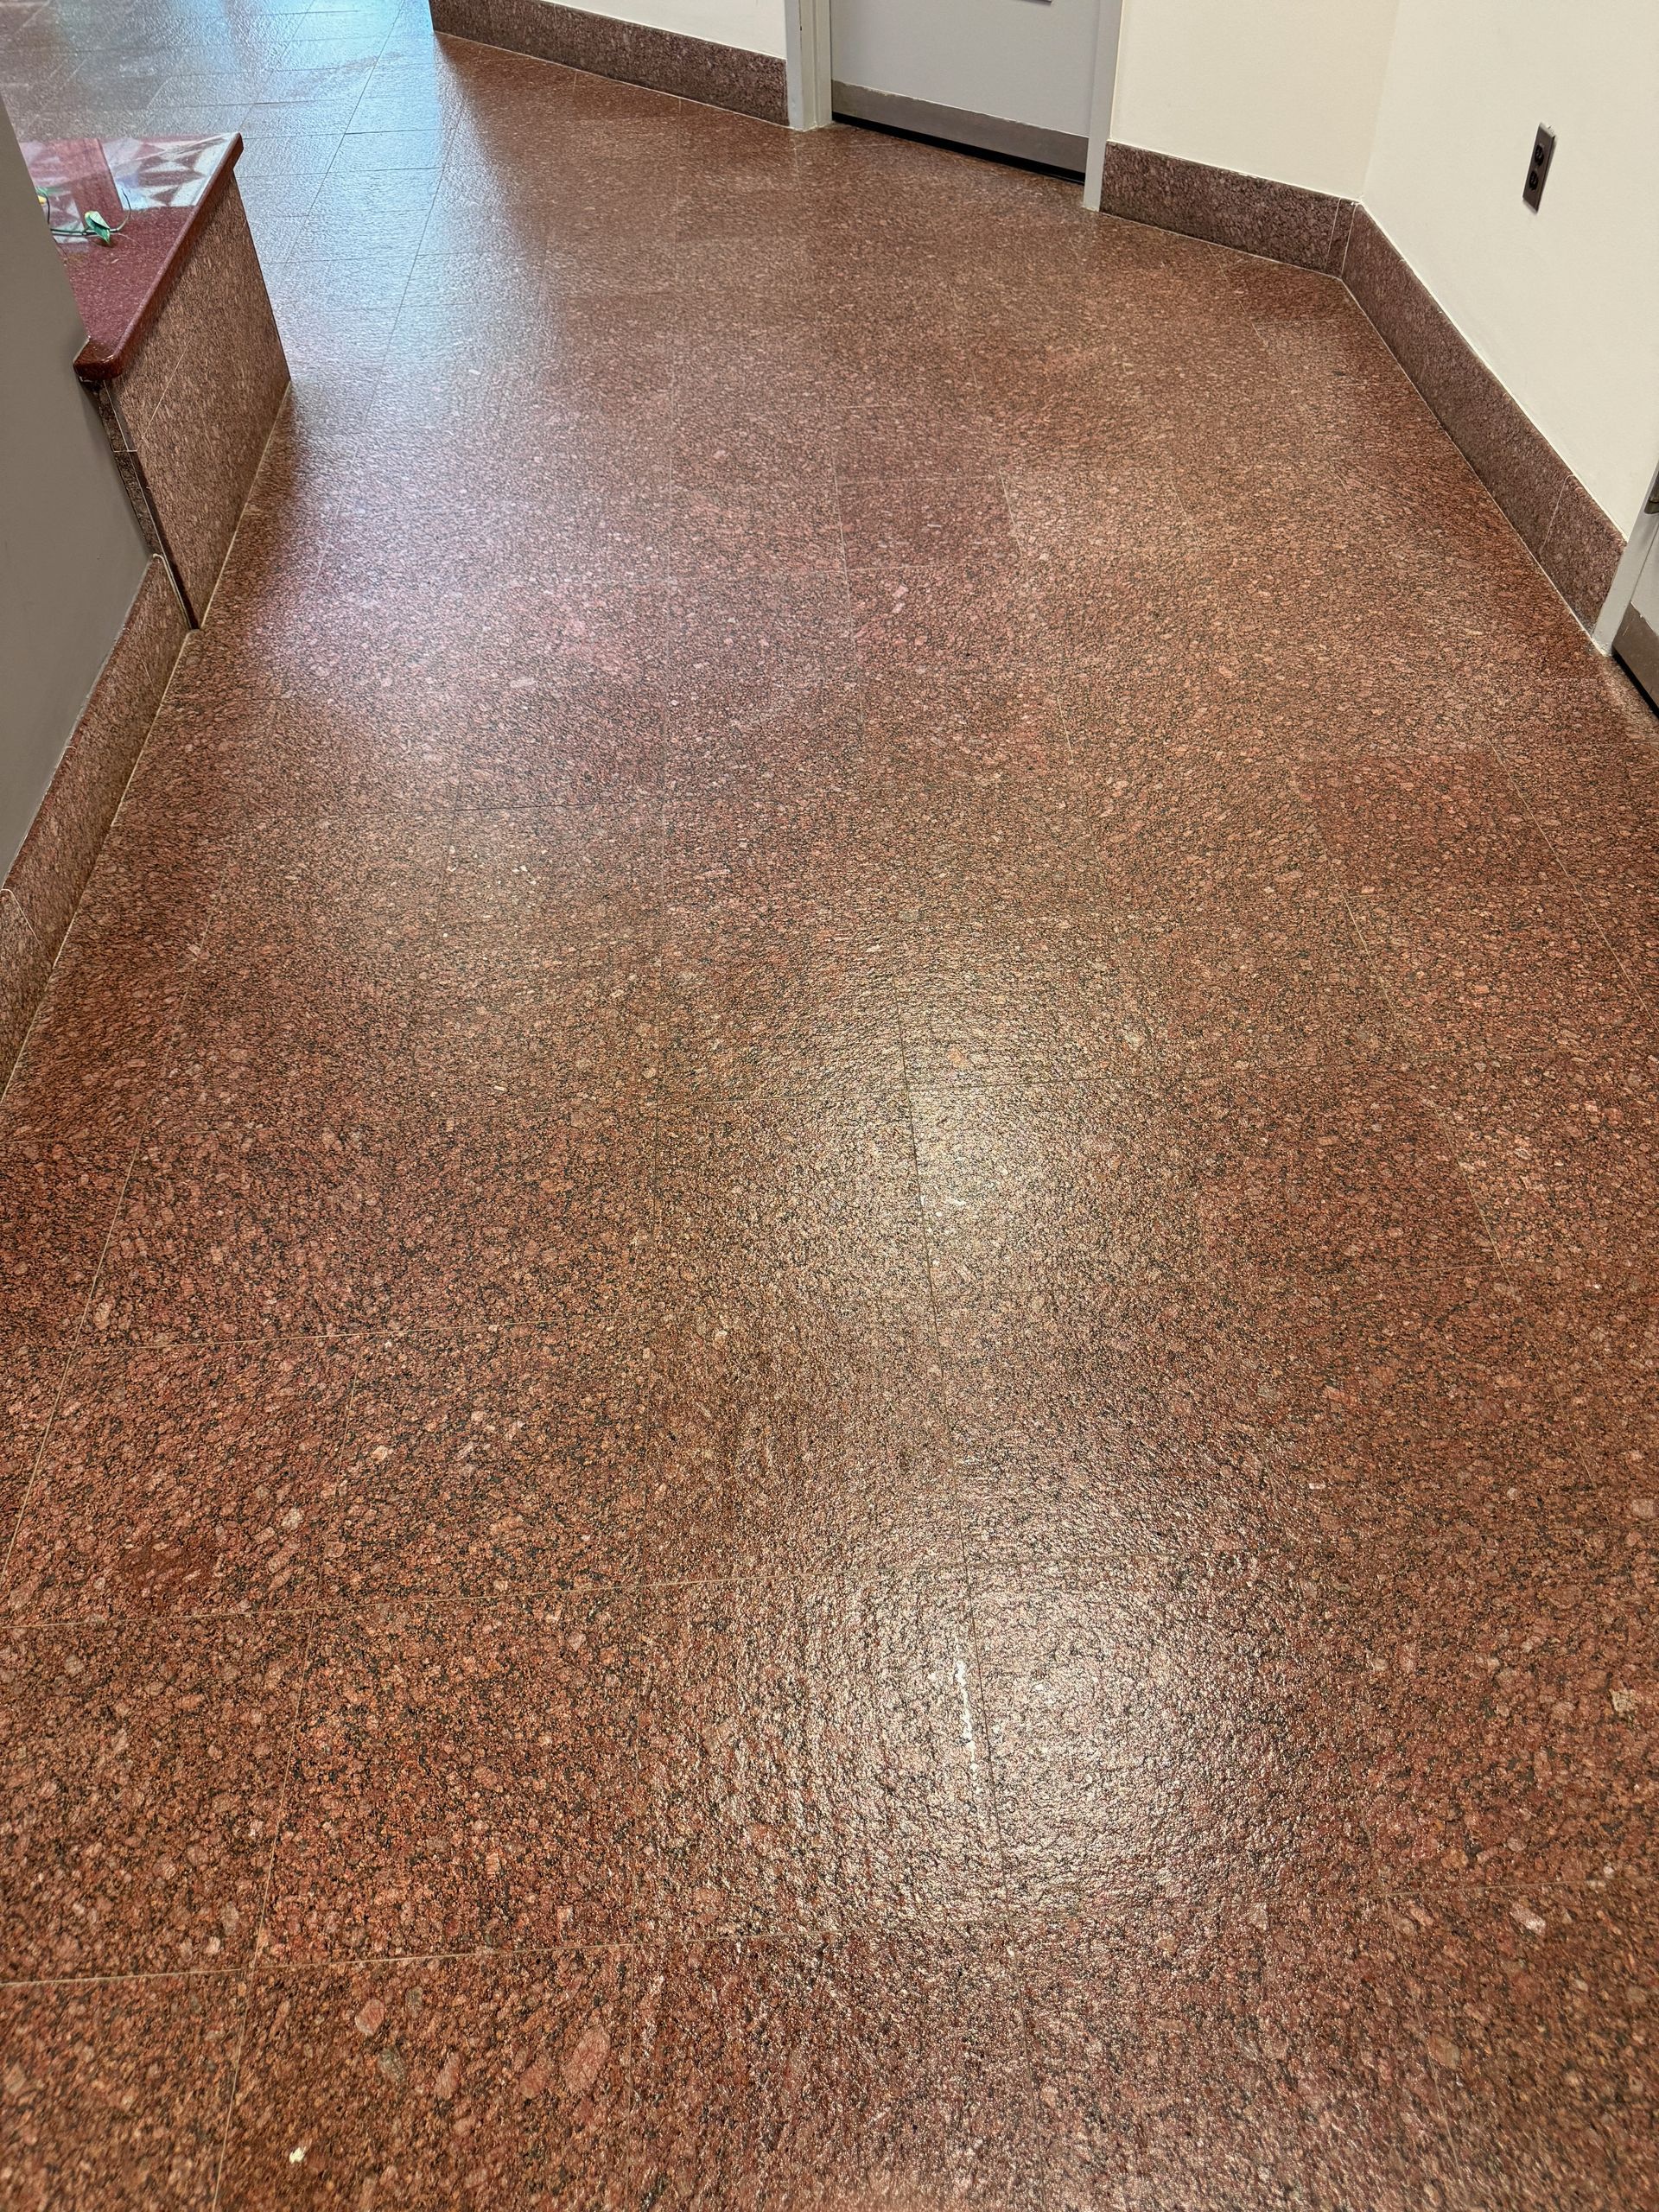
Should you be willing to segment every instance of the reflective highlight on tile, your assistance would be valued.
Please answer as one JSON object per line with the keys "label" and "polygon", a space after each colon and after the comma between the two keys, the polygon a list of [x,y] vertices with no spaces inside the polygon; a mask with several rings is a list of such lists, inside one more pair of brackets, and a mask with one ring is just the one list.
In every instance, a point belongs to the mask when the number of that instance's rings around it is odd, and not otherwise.
{"label": "reflective highlight on tile", "polygon": [[1058,2212],[1557,2212],[1659,2202],[1653,2066],[1659,1253],[1655,1139],[1659,754],[1644,710],[1588,645],[1346,297],[1330,279],[1084,211],[1064,181],[847,127],[806,135],[432,31],[423,0],[29,0],[0,11],[6,97],[30,138],[245,136],[239,183],[295,378],[206,624],[187,647],[1,1105],[0,2197],[31,2207],[1007,2208]]}

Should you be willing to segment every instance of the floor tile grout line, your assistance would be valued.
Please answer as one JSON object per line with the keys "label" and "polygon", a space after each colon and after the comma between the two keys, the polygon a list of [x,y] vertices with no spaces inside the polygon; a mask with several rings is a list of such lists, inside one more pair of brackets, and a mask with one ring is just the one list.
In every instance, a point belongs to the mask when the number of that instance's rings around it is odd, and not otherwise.
{"label": "floor tile grout line", "polygon": [[[1345,876],[1338,868],[1332,871],[1355,942],[1394,1022],[1392,1003],[1375,963],[1367,938],[1359,925],[1348,898]],[[1327,866],[1332,866],[1332,855],[1314,810],[1290,779],[1286,779],[1285,789],[1291,808],[1302,816]],[[1459,1166],[1459,1178],[1490,1246],[1491,1242],[1491,1225],[1467,1174]],[[1431,2073],[1431,2092],[1434,2107],[1444,2127],[1448,2118],[1441,2088]],[[1294,2156],[1299,2176],[1305,2181],[1307,2177],[1307,2155],[1299,2141]],[[1415,1065],[1415,1056],[1404,1039],[1401,1039],[1402,1056],[1408,1065]],[[1438,1110],[1431,1105],[1429,1111],[1439,1122]]]}
{"label": "floor tile grout line", "polygon": [[252,2012],[253,1982],[264,1939],[276,1860],[286,1823],[289,1798],[297,1765],[308,1694],[320,1630],[315,1623],[307,1628],[298,1672],[287,1751],[271,1815],[271,1837],[245,1965],[247,1986],[241,2001],[241,2029],[228,2088],[214,2173],[210,2212],[218,2212]]}
{"label": "floor tile grout line", "polygon": [[[912,1115],[912,1149],[916,1142],[916,1128],[913,1124],[913,1115]],[[652,1154],[652,1177],[657,1177],[657,1154]],[[907,1084],[907,1102],[909,1102],[909,1068],[905,1068],[905,1080]],[[929,1271],[929,1297],[933,1294],[933,1281]],[[845,533],[842,533],[842,560],[845,560]]]}
{"label": "floor tile grout line", "polygon": [[124,1986],[129,1985],[181,1983],[203,1986],[233,1985],[239,1977],[241,1969],[232,1967],[143,1968],[124,1971],[22,1977],[0,1975],[0,1992],[41,1991]]}
{"label": "floor tile grout line", "polygon": [[[998,1905],[1002,1918],[1013,1913],[1013,1882],[988,1695],[984,1645],[979,1611],[980,1579],[969,1566],[955,1422],[951,1412],[949,1370],[938,1314],[936,1268],[925,1199],[908,1050],[901,1027],[899,1042],[913,1203],[927,1287],[930,1329],[939,1381],[930,1395],[949,1467],[955,1548],[973,1661],[972,1691],[963,1693],[970,1722],[976,1707],[983,1733],[988,1796],[998,1866]],[[1020,1979],[1020,2030],[1028,2094],[1033,2113],[1040,2112],[1043,2075],[1039,2060],[1032,1994]],[[1052,2190],[1054,2179],[1046,2131],[1039,2128],[1045,2196]]]}
{"label": "floor tile grout line", "polygon": [[[1500,736],[1488,746],[1469,749],[1467,757],[1473,760],[1484,753],[1512,793],[1518,809],[1552,862],[1558,884],[1583,922],[1586,936],[1592,937],[1618,971],[1634,1002],[1631,1011],[1659,1025],[1659,1004],[1608,934],[1585,887],[1560,849],[1545,820],[1541,817]],[[1291,770],[1300,797],[1312,810],[1312,803],[1299,788],[1301,772],[1325,757],[1341,763],[1345,755],[1308,755]],[[1326,855],[1346,895],[1351,871],[1326,849]],[[1441,1048],[1433,1057],[1459,1049],[1452,1046]],[[1421,756],[1402,755],[1402,766]]]}
{"label": "floor tile grout line", "polygon": [[[180,1033],[200,970],[198,967],[185,969],[186,980],[173,1020],[159,1049],[156,1078],[135,1121],[130,1151],[96,1262],[90,1272],[86,1294],[72,1328],[61,1338],[64,1362],[48,1419],[43,1426],[10,1534],[0,1554],[0,1592],[7,1587],[16,1549],[35,1497],[36,1489],[68,1382],[91,1344],[86,1334],[88,1318],[94,1310],[99,1283],[125,1206],[127,1193],[157,1109],[166,1062]],[[202,938],[211,934],[228,856],[215,877],[215,887],[203,917]]]}
{"label": "floor tile grout line", "polygon": [[1659,983],[1645,985],[1626,955],[1610,937],[1577,870],[1570,865],[1546,821],[1541,816],[1500,736],[1492,749],[1495,760],[1532,829],[1549,853],[1588,930],[1601,944],[1624,981],[1635,1003],[1632,1010],[1644,1015],[1656,1028],[1649,1033],[1650,1044],[1659,1031]]}
{"label": "floor tile grout line", "polygon": [[[1399,1042],[1402,1058],[1418,1074],[1429,1077],[1429,1094],[1425,1102],[1426,1109],[1439,1129],[1481,1226],[1491,1272],[1518,1300],[1527,1295],[1529,1271],[1507,1254],[1468,1169],[1463,1165],[1456,1135],[1434,1090],[1430,1073],[1435,1056],[1426,1056],[1401,1034]],[[1556,1411],[1586,1478],[1593,1486],[1599,1482],[1599,1471],[1572,1414],[1571,1400],[1554,1357],[1546,1352],[1541,1355]],[[1361,922],[1348,901],[1344,871],[1336,870],[1351,929],[1385,1004],[1393,1004]],[[1323,832],[1310,807],[1307,810],[1315,836],[1330,859]]]}

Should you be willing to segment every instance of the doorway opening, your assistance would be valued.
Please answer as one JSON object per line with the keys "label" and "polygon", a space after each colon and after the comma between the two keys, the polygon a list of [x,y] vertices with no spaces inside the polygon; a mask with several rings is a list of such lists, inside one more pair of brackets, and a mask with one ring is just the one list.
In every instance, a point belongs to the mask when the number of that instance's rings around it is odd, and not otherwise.
{"label": "doorway opening", "polygon": [[1084,174],[1082,166],[1065,166],[950,137],[939,137],[924,130],[903,128],[896,124],[877,121],[836,110],[833,119],[848,126],[931,146],[1004,166],[1049,175],[1073,184],[1080,181]]}
{"label": "doorway opening", "polygon": [[1087,166],[1102,0],[829,0],[830,106],[837,118],[881,126],[910,137],[1014,159],[1071,178],[1083,178]]}

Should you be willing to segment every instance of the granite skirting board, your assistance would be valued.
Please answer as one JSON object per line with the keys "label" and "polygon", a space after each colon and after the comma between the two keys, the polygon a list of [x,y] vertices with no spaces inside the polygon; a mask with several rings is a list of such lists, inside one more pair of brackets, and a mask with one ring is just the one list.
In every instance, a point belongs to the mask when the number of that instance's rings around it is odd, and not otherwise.
{"label": "granite skirting board", "polygon": [[239,192],[232,177],[195,239],[183,271],[120,373],[90,384],[136,511],[154,546],[168,558],[194,623],[203,619],[288,385],[288,365]]}
{"label": "granite skirting board", "polygon": [[1339,273],[1354,203],[1346,200],[1113,142],[1105,148],[1102,188],[1102,211],[1270,258],[1331,273]]}
{"label": "granite skirting board", "polygon": [[1356,207],[1341,273],[1348,289],[1553,582],[1586,628],[1593,628],[1625,545],[1624,537],[1487,366],[1482,362],[1365,210]]}
{"label": "granite skirting board", "polygon": [[1625,543],[1621,533],[1459,332],[1363,207],[1354,201],[1116,143],[1107,148],[1103,180],[1102,211],[1339,276],[1580,622],[1593,628]]}
{"label": "granite skirting board", "polygon": [[439,33],[461,37],[785,125],[788,120],[786,67],[784,60],[558,3],[560,0],[429,0],[433,25]]}
{"label": "granite skirting board", "polygon": [[189,626],[163,561],[149,562],[129,615],[83,711],[32,827],[0,893],[0,1085],[9,1073],[156,713]]}

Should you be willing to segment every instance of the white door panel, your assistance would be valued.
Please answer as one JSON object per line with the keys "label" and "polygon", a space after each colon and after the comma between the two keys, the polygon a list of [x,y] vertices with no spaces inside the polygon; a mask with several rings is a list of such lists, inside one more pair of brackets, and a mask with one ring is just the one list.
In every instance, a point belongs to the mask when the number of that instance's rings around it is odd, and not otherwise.
{"label": "white door panel", "polygon": [[861,90],[889,100],[914,102],[965,118],[992,118],[1081,142],[1089,132],[1099,0],[831,0],[832,72],[839,109],[879,120],[904,118],[850,96]]}
{"label": "white door panel", "polygon": [[1656,704],[1659,707],[1659,537],[1656,537],[1644,563],[1630,606],[1624,617],[1615,641],[1615,649]]}

